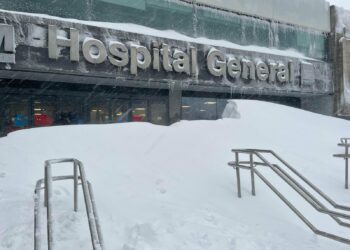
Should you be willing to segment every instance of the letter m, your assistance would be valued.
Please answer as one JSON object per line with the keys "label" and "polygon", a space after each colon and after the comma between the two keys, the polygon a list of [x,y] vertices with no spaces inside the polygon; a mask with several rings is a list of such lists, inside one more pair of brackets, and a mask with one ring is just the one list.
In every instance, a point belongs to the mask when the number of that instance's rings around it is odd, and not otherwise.
{"label": "letter m", "polygon": [[15,63],[15,46],[16,48],[15,41],[15,34],[14,27],[11,25],[4,24],[0,24],[0,63]]}

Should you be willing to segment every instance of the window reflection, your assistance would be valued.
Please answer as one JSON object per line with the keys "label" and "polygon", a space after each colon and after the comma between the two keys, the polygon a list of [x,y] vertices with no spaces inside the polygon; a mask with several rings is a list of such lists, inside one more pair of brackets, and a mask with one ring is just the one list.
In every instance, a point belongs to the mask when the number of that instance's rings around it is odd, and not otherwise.
{"label": "window reflection", "polygon": [[183,97],[182,100],[182,119],[185,120],[214,120],[218,118],[217,111],[217,100],[214,98],[203,98],[187,97]]}
{"label": "window reflection", "polygon": [[49,99],[44,99],[40,100],[36,99],[33,103],[33,125],[36,126],[50,126],[54,124],[54,120],[56,107],[55,98],[47,98]]}
{"label": "window reflection", "polygon": [[161,101],[151,101],[150,108],[150,113],[151,111],[150,117],[151,123],[159,125],[167,125],[168,123],[168,119],[167,106],[165,102]]}
{"label": "window reflection", "polygon": [[95,103],[90,106],[90,123],[95,124],[99,124],[108,123],[110,122],[109,107],[108,102],[106,103],[101,102],[99,103]]}
{"label": "window reflection", "polygon": [[132,104],[132,115],[131,115],[133,123],[134,122],[142,122],[147,121],[147,102],[145,101],[134,101]]}
{"label": "window reflection", "polygon": [[129,102],[126,100],[120,100],[116,101],[113,101],[112,104],[112,115],[111,113],[112,121],[115,123],[129,122],[129,117],[131,112],[131,108],[129,108]]}
{"label": "window reflection", "polygon": [[29,100],[24,98],[20,100],[16,99],[5,102],[5,133],[9,133],[17,130],[29,127],[30,123],[29,106]]}
{"label": "window reflection", "polygon": [[56,115],[55,124],[60,125],[81,124],[85,122],[84,116],[83,99],[79,98],[73,98],[69,99],[62,99],[61,101],[60,110]]}
{"label": "window reflection", "polygon": [[111,98],[98,98],[93,96],[88,99],[81,94],[73,93],[75,95],[59,95],[55,96],[45,95],[1,95],[0,118],[0,133],[5,135],[13,131],[24,128],[48,126],[59,125],[68,125],[89,123],[94,124],[132,122],[150,122],[161,125],[168,125],[169,120],[168,99],[165,94],[157,96],[156,94],[148,95],[140,94],[138,99],[131,95],[118,99],[110,95]]}

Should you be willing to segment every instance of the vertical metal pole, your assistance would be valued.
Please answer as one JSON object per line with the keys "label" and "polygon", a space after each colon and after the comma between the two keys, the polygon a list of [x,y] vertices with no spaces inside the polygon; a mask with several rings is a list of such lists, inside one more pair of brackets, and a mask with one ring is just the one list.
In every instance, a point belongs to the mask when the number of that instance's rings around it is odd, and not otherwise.
{"label": "vertical metal pole", "polygon": [[254,165],[253,159],[253,155],[251,152],[250,157],[250,161],[251,175],[251,179],[252,191],[252,195],[255,196],[256,194],[255,186],[255,182],[254,169],[253,171]]}
{"label": "vertical metal pole", "polygon": [[83,192],[86,209],[90,231],[91,239],[93,247],[93,250],[97,250],[98,248],[97,243],[98,245],[98,237],[97,230],[95,222],[95,218],[94,218],[90,195],[87,182],[85,173],[83,165],[81,162],[78,162],[79,169]]}
{"label": "vertical metal pole", "polygon": [[48,204],[47,189],[47,170],[46,166],[48,165],[45,165],[45,169],[44,172],[45,170],[44,177],[44,205],[46,208]]}
{"label": "vertical metal pole", "polygon": [[77,163],[74,159],[74,211],[77,212],[78,210],[78,168]]}
{"label": "vertical metal pole", "polygon": [[237,181],[238,197],[240,198],[242,197],[241,192],[240,176],[240,170],[238,164],[239,166],[239,156],[238,152],[235,153],[236,161],[236,171]]}
{"label": "vertical metal pole", "polygon": [[46,173],[46,177],[47,201],[47,236],[48,246],[48,250],[53,250],[54,248],[53,235],[52,226],[53,222],[52,211],[52,178],[51,167],[49,163],[45,168]]}
{"label": "vertical metal pole", "polygon": [[99,239],[99,244],[103,250],[104,242],[101,230],[100,222],[99,217],[97,211],[95,200],[91,184],[88,182],[87,181],[91,200],[93,212],[94,214],[95,222],[97,230],[98,237]]}
{"label": "vertical metal pole", "polygon": [[349,155],[349,148],[347,144],[345,146],[346,151],[345,154],[345,169],[346,167],[345,172],[345,188],[348,189],[349,189],[348,182],[348,173],[349,157],[348,159]]}
{"label": "vertical metal pole", "polygon": [[36,250],[40,250],[41,244],[41,232],[40,209],[40,193],[41,183],[39,180],[36,185],[36,187],[34,197],[35,206],[34,209],[34,249]]}

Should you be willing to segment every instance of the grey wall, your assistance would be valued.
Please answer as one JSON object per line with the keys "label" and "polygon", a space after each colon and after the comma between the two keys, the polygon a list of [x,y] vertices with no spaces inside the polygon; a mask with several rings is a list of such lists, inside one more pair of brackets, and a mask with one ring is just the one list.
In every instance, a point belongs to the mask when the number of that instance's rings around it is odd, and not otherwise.
{"label": "grey wall", "polygon": [[261,17],[271,19],[278,21],[311,28],[327,32],[330,32],[329,3],[324,0],[185,0],[188,2],[193,2],[219,8],[242,13]]}
{"label": "grey wall", "polygon": [[334,96],[330,95],[326,96],[313,96],[305,97],[301,98],[301,108],[309,111],[326,115],[334,115]]}
{"label": "grey wall", "polygon": [[[344,68],[343,45],[341,42],[342,37],[344,37],[344,32],[350,31],[350,12],[335,6],[330,7],[331,13],[331,24],[330,49],[329,47],[330,55],[330,60],[333,64],[333,71],[334,93],[334,114],[342,116],[350,116],[350,104],[344,103],[344,85],[345,87],[344,78]],[[350,37],[350,32],[345,36]]]}

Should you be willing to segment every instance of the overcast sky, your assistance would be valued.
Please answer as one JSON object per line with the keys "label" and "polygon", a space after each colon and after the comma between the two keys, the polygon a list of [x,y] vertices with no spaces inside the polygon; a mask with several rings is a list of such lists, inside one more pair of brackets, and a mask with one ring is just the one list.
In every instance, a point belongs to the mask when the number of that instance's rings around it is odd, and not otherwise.
{"label": "overcast sky", "polygon": [[350,0],[328,0],[328,3],[329,1],[331,5],[333,4],[339,6],[340,6],[349,10],[350,10]]}

